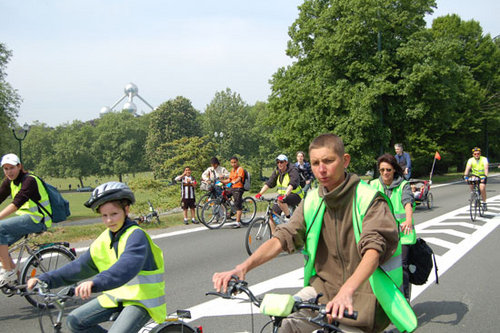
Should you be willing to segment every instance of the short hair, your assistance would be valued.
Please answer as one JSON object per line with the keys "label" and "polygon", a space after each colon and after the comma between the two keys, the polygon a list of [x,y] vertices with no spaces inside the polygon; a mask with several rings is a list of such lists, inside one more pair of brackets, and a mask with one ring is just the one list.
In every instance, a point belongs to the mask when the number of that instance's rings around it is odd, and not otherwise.
{"label": "short hair", "polygon": [[403,177],[403,170],[401,166],[397,161],[394,155],[387,153],[382,155],[377,159],[377,169],[380,169],[380,164],[384,162],[390,164],[393,168],[395,171],[395,175],[399,175],[399,176]]}
{"label": "short hair", "polygon": [[403,149],[403,145],[400,143],[396,143],[394,146],[394,148],[399,148]]}
{"label": "short hair", "polygon": [[232,156],[230,159],[230,161],[233,160],[239,161],[237,157],[236,156]]}
{"label": "short hair", "polygon": [[302,151],[297,151],[296,155],[302,154],[302,155],[305,159],[306,156],[304,152]]}
{"label": "short hair", "polygon": [[220,165],[219,161],[217,157],[212,157],[211,160],[212,161],[209,163],[214,164]]}
{"label": "short hair", "polygon": [[191,167],[189,166],[185,166],[184,168],[184,172],[186,169],[190,169],[191,171]]}
{"label": "short hair", "polygon": [[130,200],[126,199],[117,199],[119,200],[114,200],[106,202],[100,205],[96,210],[97,213],[100,213],[100,209],[104,204],[109,203],[113,204],[116,207],[121,209],[125,212],[126,212],[125,208],[128,206],[132,205],[131,204]]}
{"label": "short hair", "polygon": [[312,141],[309,147],[309,155],[313,149],[325,148],[329,148],[339,156],[343,156],[345,153],[345,148],[342,139],[338,136],[332,133],[326,133],[318,136]]}

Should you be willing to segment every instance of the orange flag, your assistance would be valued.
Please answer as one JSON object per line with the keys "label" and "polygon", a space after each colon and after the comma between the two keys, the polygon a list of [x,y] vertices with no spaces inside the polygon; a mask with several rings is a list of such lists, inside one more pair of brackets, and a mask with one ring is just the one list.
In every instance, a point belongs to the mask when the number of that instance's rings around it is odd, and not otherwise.
{"label": "orange flag", "polygon": [[435,154],[435,159],[440,160],[441,160],[441,157],[439,153],[438,152],[437,150]]}

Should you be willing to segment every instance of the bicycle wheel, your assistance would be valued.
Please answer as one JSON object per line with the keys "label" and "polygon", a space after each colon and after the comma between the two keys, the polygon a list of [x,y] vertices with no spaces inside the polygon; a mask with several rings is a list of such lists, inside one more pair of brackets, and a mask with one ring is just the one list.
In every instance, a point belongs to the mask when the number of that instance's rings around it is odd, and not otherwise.
{"label": "bicycle wheel", "polygon": [[198,201],[196,205],[196,216],[198,220],[199,221],[203,223],[201,216],[201,212],[203,208],[203,207],[207,202],[211,200],[211,193],[207,193],[203,195],[202,195],[200,199]]}
{"label": "bicycle wheel", "polygon": [[201,217],[201,221],[204,225],[210,229],[217,229],[221,227],[226,221],[226,209],[224,205],[220,203],[218,199],[212,199],[204,205],[202,210]]}
{"label": "bicycle wheel", "polygon": [[60,328],[61,324],[56,323],[57,317],[56,319],[57,316],[50,307],[44,307],[39,309],[39,313],[38,315],[40,330],[41,328],[41,333],[48,333],[56,331],[55,325],[56,325]]}
{"label": "bicycle wheel", "polygon": [[151,333],[195,333],[199,332],[187,324],[183,322],[179,321],[175,321],[177,322],[170,322],[161,324],[153,328],[150,332]]}
{"label": "bicycle wheel", "polygon": [[472,221],[475,221],[477,214],[476,198],[476,194],[473,192],[472,194],[471,192],[470,203],[470,216]]}
{"label": "bicycle wheel", "polygon": [[242,211],[241,222],[243,225],[247,225],[251,223],[255,217],[257,208],[256,205],[256,201],[251,197],[246,197],[243,199],[242,206]]}
{"label": "bicycle wheel", "polygon": [[[21,284],[26,284],[29,279],[33,277],[37,277],[46,272],[55,270],[74,260],[75,256],[70,251],[63,247],[59,246],[50,246],[52,247],[43,248],[37,251],[31,256],[28,259],[21,272]],[[42,297],[32,294],[34,295],[25,295],[26,300],[31,304],[36,307],[42,308],[46,306]],[[50,290],[53,292],[57,292],[64,287]]]}
{"label": "bicycle wheel", "polygon": [[476,204],[478,211],[480,217],[484,217],[484,207],[483,207],[480,194],[478,194],[480,193],[476,194]]}
{"label": "bicycle wheel", "polygon": [[427,208],[430,209],[433,207],[433,194],[429,192],[427,196]]}
{"label": "bicycle wheel", "polygon": [[268,220],[261,217],[256,219],[252,222],[248,228],[246,233],[245,244],[247,252],[251,256],[261,245],[272,237],[271,229]]}

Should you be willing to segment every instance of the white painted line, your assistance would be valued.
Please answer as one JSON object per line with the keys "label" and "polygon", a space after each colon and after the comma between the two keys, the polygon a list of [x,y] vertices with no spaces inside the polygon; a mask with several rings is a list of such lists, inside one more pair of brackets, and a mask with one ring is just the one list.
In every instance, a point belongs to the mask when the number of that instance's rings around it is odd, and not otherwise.
{"label": "white painted line", "polygon": [[470,234],[454,230],[450,229],[426,229],[418,232],[418,236],[422,235],[423,234],[432,234],[436,233],[441,234],[446,234],[462,238],[467,238]]}

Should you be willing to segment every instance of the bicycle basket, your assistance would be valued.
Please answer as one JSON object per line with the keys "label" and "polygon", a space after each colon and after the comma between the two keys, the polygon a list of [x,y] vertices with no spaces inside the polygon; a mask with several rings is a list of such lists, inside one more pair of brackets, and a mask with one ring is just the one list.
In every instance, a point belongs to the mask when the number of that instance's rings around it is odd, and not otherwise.
{"label": "bicycle basket", "polygon": [[205,182],[202,182],[200,186],[200,189],[203,191],[205,191],[209,192],[213,190],[214,186],[213,184],[209,184]]}

